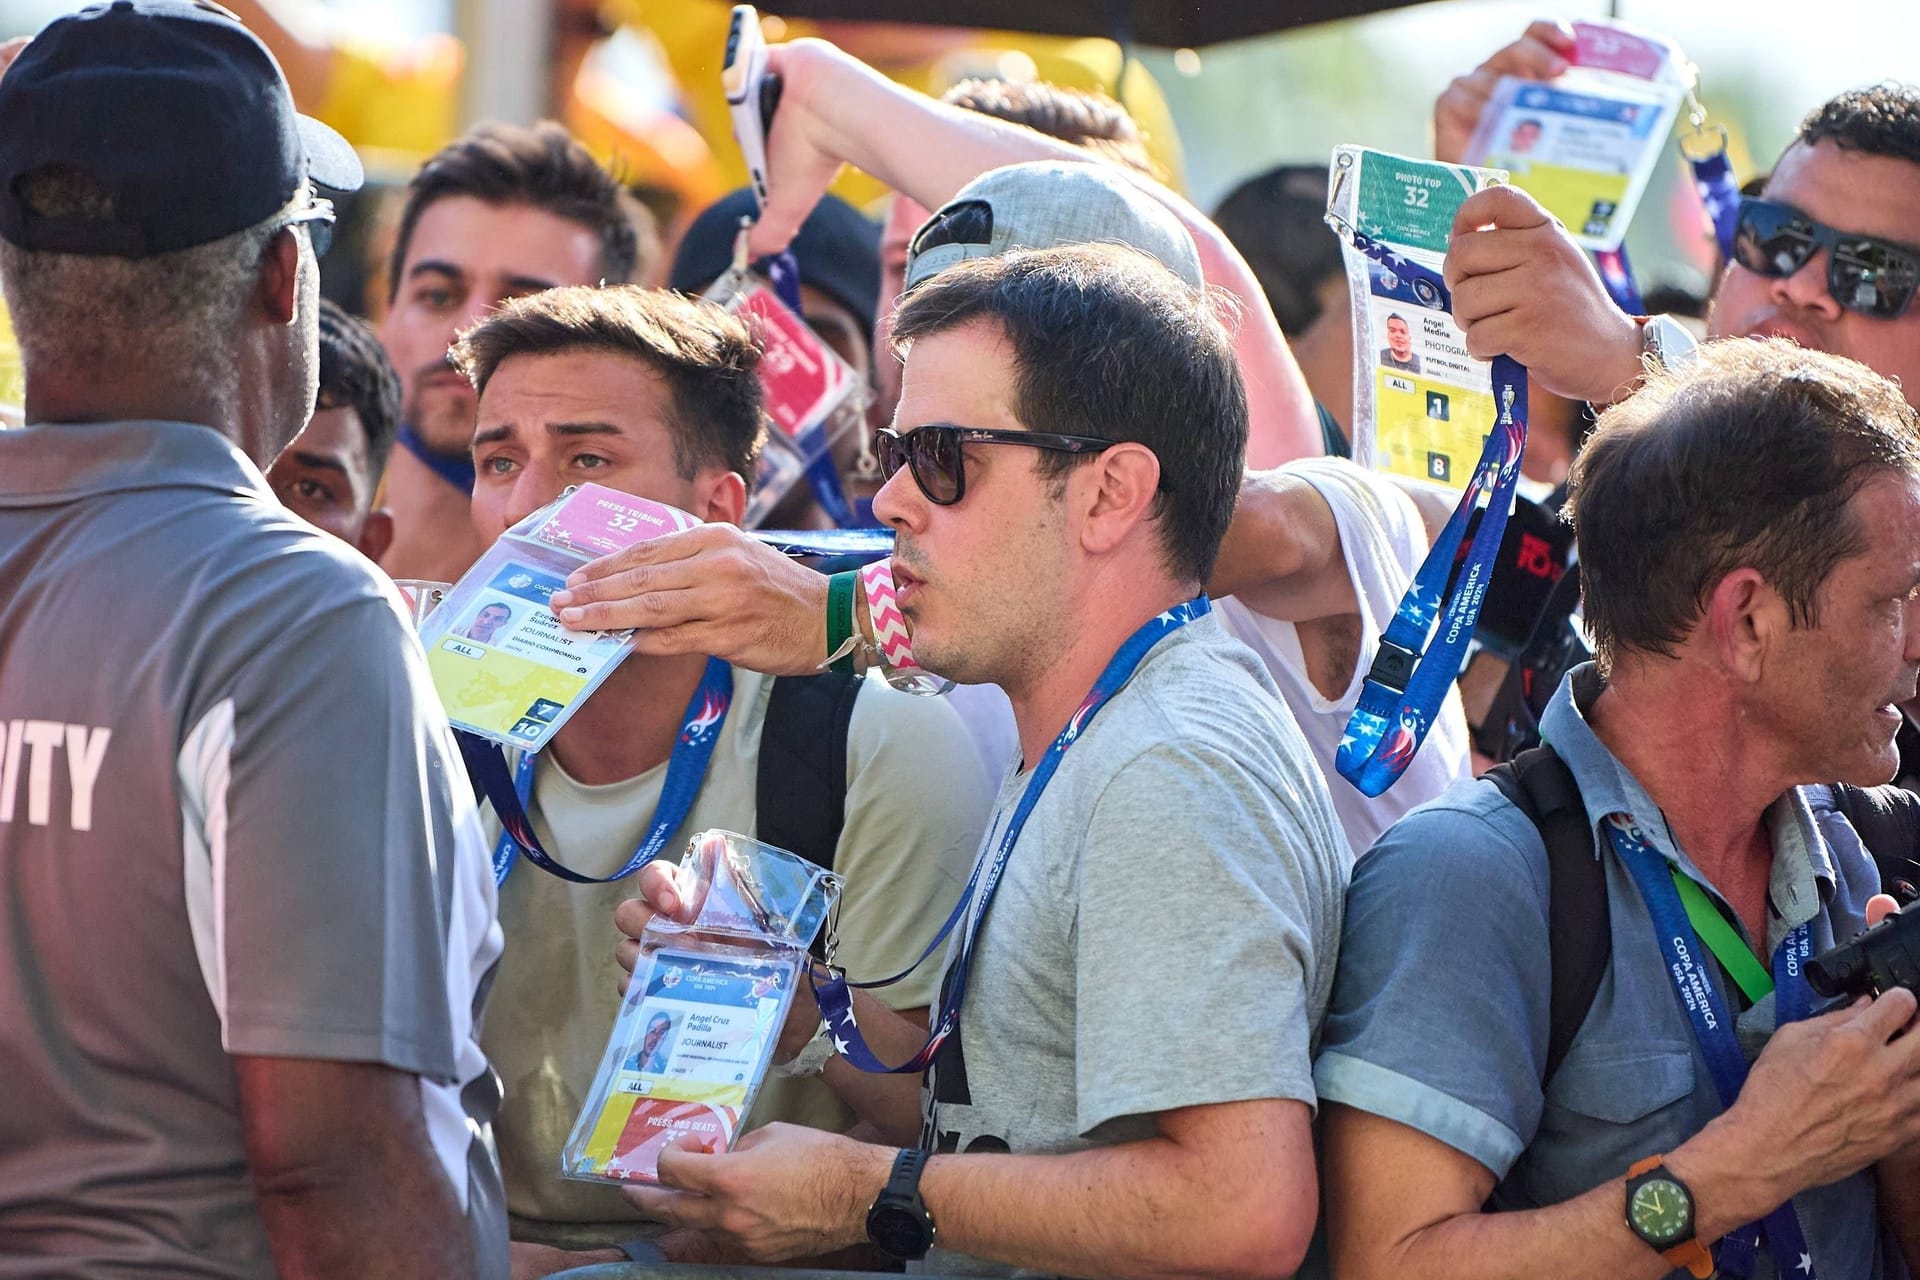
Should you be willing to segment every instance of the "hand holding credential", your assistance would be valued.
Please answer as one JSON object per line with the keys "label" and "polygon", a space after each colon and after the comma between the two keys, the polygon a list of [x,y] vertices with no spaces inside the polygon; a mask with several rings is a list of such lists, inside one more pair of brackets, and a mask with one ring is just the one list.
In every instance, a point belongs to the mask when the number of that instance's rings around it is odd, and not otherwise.
{"label": "hand holding credential", "polygon": [[659,1161],[660,1185],[623,1187],[621,1192],[642,1214],[652,1220],[713,1233],[730,1240],[756,1260],[768,1262],[824,1253],[865,1241],[865,1211],[885,1183],[894,1152],[833,1134],[776,1122],[743,1137],[732,1152],[711,1155],[685,1141],[663,1152]]}
{"label": "hand holding credential", "polygon": [[634,651],[655,656],[698,654],[719,657],[733,665],[773,675],[812,675],[826,655],[826,578],[730,525],[715,523],[646,541],[585,565],[569,577],[567,588],[551,600],[563,625],[582,632],[635,628]]}
{"label": "hand holding credential", "polygon": [[1506,353],[1524,366],[1537,384],[1559,396],[1606,404],[1641,374],[1639,326],[1613,303],[1590,260],[1561,225],[1528,194],[1508,185],[1478,192],[1459,206],[1443,272],[1452,292],[1454,321],[1465,335],[1469,353],[1479,360]]}
{"label": "hand holding credential", "polygon": [[1550,80],[1568,70],[1575,47],[1574,32],[1563,22],[1545,19],[1533,21],[1519,39],[1499,50],[1468,74],[1454,79],[1436,100],[1434,114],[1435,158],[1448,163],[1461,163],[1485,109],[1503,75],[1538,81]]}

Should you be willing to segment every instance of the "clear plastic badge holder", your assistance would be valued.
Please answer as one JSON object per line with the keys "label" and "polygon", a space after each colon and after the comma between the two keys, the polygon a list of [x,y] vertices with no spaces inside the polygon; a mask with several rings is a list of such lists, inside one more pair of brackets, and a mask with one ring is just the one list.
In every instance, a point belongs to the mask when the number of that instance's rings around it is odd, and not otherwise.
{"label": "clear plastic badge holder", "polygon": [[838,904],[842,878],[793,854],[731,832],[709,830],[692,837],[680,865],[691,873],[695,920],[687,926],[656,917],[643,934],[633,976],[589,1093],[562,1153],[560,1173],[567,1178],[611,1183],[656,1182],[660,1151],[683,1137],[697,1138],[710,1151],[730,1149],[761,1085],[797,986],[805,980],[809,947]]}
{"label": "clear plastic badge holder", "polygon": [[[1439,291],[1413,273],[1394,269],[1397,263],[1414,263],[1440,274],[1456,210],[1469,196],[1507,179],[1503,172],[1404,157],[1353,146],[1338,146],[1333,153],[1327,220],[1342,237],[1352,308],[1355,349],[1354,460],[1364,466],[1424,483],[1455,496],[1463,489],[1480,454],[1487,425],[1496,419],[1489,362],[1473,359]],[[1358,235],[1384,250],[1385,261],[1375,260],[1353,247]]]}
{"label": "clear plastic badge holder", "polygon": [[420,635],[437,691],[454,726],[525,751],[539,751],[631,650],[631,631],[580,632],[561,625],[548,602],[580,565],[645,540],[698,525],[700,521],[681,510],[590,483],[570,490],[504,533],[420,624]]}
{"label": "clear plastic badge holder", "polygon": [[815,463],[828,456],[833,446],[849,432],[865,433],[866,392],[861,377],[780,300],[770,283],[741,263],[720,278],[705,296],[750,323],[763,346],[759,370],[767,412],[775,428],[767,433],[742,525],[759,528]]}
{"label": "clear plastic badge holder", "polygon": [[1507,169],[1514,184],[1529,192],[1590,251],[1618,250],[1695,78],[1692,67],[1669,41],[1616,23],[1576,22],[1576,50],[1571,68],[1555,80],[1543,83],[1509,76],[1500,78],[1464,156],[1466,164]]}

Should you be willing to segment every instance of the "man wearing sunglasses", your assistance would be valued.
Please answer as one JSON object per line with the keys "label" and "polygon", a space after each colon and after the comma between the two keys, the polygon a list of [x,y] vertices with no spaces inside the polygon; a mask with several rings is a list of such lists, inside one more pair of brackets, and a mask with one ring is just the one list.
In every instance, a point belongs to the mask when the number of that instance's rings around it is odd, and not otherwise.
{"label": "man wearing sunglasses", "polygon": [[[920,660],[933,672],[1002,686],[1014,706],[1023,763],[1004,780],[970,908],[959,914],[933,1040],[861,996],[832,1025],[843,1057],[860,1038],[880,1063],[932,1063],[923,1094],[898,1075],[864,1076],[880,1146],[776,1125],[731,1154],[664,1153],[661,1188],[627,1192],[652,1217],[729,1238],[756,1259],[775,1259],[869,1240],[894,1256],[961,1273],[1288,1275],[1300,1264],[1314,1222],[1316,1197],[1305,1059],[1316,1034],[1349,857],[1322,782],[1259,659],[1224,632],[1201,596],[1238,490],[1246,427],[1244,390],[1228,337],[1206,298],[1141,253],[1113,245],[1084,245],[977,258],[950,266],[909,293],[893,326],[906,357],[895,431],[882,437],[881,465],[892,472],[874,507],[898,535],[893,574]],[[661,868],[617,920],[633,936],[654,908],[673,910],[672,875]]]}
{"label": "man wearing sunglasses", "polygon": [[[1810,113],[1772,171],[1761,196],[1743,199],[1730,260],[1712,298],[1710,337],[1788,337],[1806,347],[1851,357],[1901,384],[1911,402],[1920,397],[1920,309],[1910,305],[1920,280],[1920,89],[1884,84],[1839,95]],[[1461,205],[1446,269],[1458,320],[1474,355],[1512,354],[1544,386],[1560,395],[1606,405],[1631,391],[1650,349],[1657,357],[1666,326],[1623,314],[1609,299],[1593,266],[1571,237],[1525,193],[1503,186],[1477,195]],[[1552,24],[1537,23],[1525,38],[1488,61],[1506,74],[1543,77],[1555,73],[1554,46],[1570,52],[1571,36]],[[1436,118],[1442,160],[1461,132],[1447,121],[1465,110],[1443,96]]]}

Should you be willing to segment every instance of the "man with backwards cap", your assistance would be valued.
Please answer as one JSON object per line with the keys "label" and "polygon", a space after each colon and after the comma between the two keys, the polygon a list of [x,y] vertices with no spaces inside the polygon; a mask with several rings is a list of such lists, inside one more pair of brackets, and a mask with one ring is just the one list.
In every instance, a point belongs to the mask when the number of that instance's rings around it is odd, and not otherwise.
{"label": "man with backwards cap", "polygon": [[358,553],[300,523],[275,501],[261,471],[311,416],[317,383],[317,245],[330,229],[331,208],[311,187],[356,188],[361,167],[338,136],[295,114],[283,77],[264,48],[217,6],[174,0],[118,0],[53,22],[0,79],[0,277],[21,338],[27,426],[0,439],[0,903],[0,1053],[9,1103],[0,1109],[0,1229],[9,1273],[226,1277],[507,1276],[505,1229],[488,1131],[498,1087],[472,1035],[477,1003],[499,951],[493,891],[474,807],[421,656],[390,590]]}

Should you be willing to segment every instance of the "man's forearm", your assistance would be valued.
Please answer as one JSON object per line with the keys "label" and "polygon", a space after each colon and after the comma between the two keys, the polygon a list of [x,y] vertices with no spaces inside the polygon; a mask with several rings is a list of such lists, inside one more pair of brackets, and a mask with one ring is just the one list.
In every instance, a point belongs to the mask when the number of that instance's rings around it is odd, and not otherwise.
{"label": "man's forearm", "polygon": [[424,1117],[419,1076],[373,1064],[238,1055],[234,1063],[251,1177],[278,1274],[286,1280],[351,1276],[377,1280],[478,1274],[471,1230],[452,1184],[437,1159]]}
{"label": "man's forearm", "polygon": [[[837,1054],[827,1062],[822,1073],[824,1081],[855,1114],[860,1125],[871,1130],[871,1140],[898,1146],[915,1145],[921,1126],[921,1073],[883,1074],[864,1072]],[[924,1009],[918,1021],[886,1006],[864,992],[853,992],[858,1027],[867,1045],[884,1063],[897,1064],[906,1061],[925,1044],[927,1033]]]}
{"label": "man's forearm", "polygon": [[255,1175],[256,1192],[277,1269],[283,1280],[324,1280],[344,1276],[406,1280],[427,1276],[473,1276],[477,1272],[468,1226],[446,1177],[433,1165],[428,1151],[361,1151],[356,1158],[339,1165],[319,1165],[269,1176]]}
{"label": "man's forearm", "polygon": [[1048,1274],[1158,1276],[1287,1276],[1297,1269],[1313,1227],[1317,1199],[1310,1146],[1303,1141],[1284,1178],[1246,1177],[1237,1165],[1203,1149],[1186,1149],[1164,1136],[1066,1155],[975,1154],[933,1157],[922,1176],[922,1192],[943,1247]]}
{"label": "man's forearm", "polygon": [[1358,602],[1331,507],[1311,484],[1284,471],[1248,474],[1243,481],[1234,515],[1220,549],[1208,590],[1214,597],[1233,595],[1260,614],[1298,623],[1358,610]]}
{"label": "man's forearm", "polygon": [[[1353,1214],[1330,1167],[1329,1231],[1335,1274],[1360,1280],[1417,1275],[1427,1280],[1532,1280],[1546,1274],[1565,1280],[1659,1280],[1675,1268],[1630,1230],[1625,1221],[1625,1176],[1616,1177],[1571,1200],[1538,1210],[1493,1213],[1474,1208],[1412,1232],[1398,1242],[1383,1239],[1378,1226]],[[1668,1169],[1688,1187],[1694,1201],[1696,1238],[1707,1245],[1775,1208],[1790,1194],[1760,1170],[1722,1120],[1663,1157]]]}

